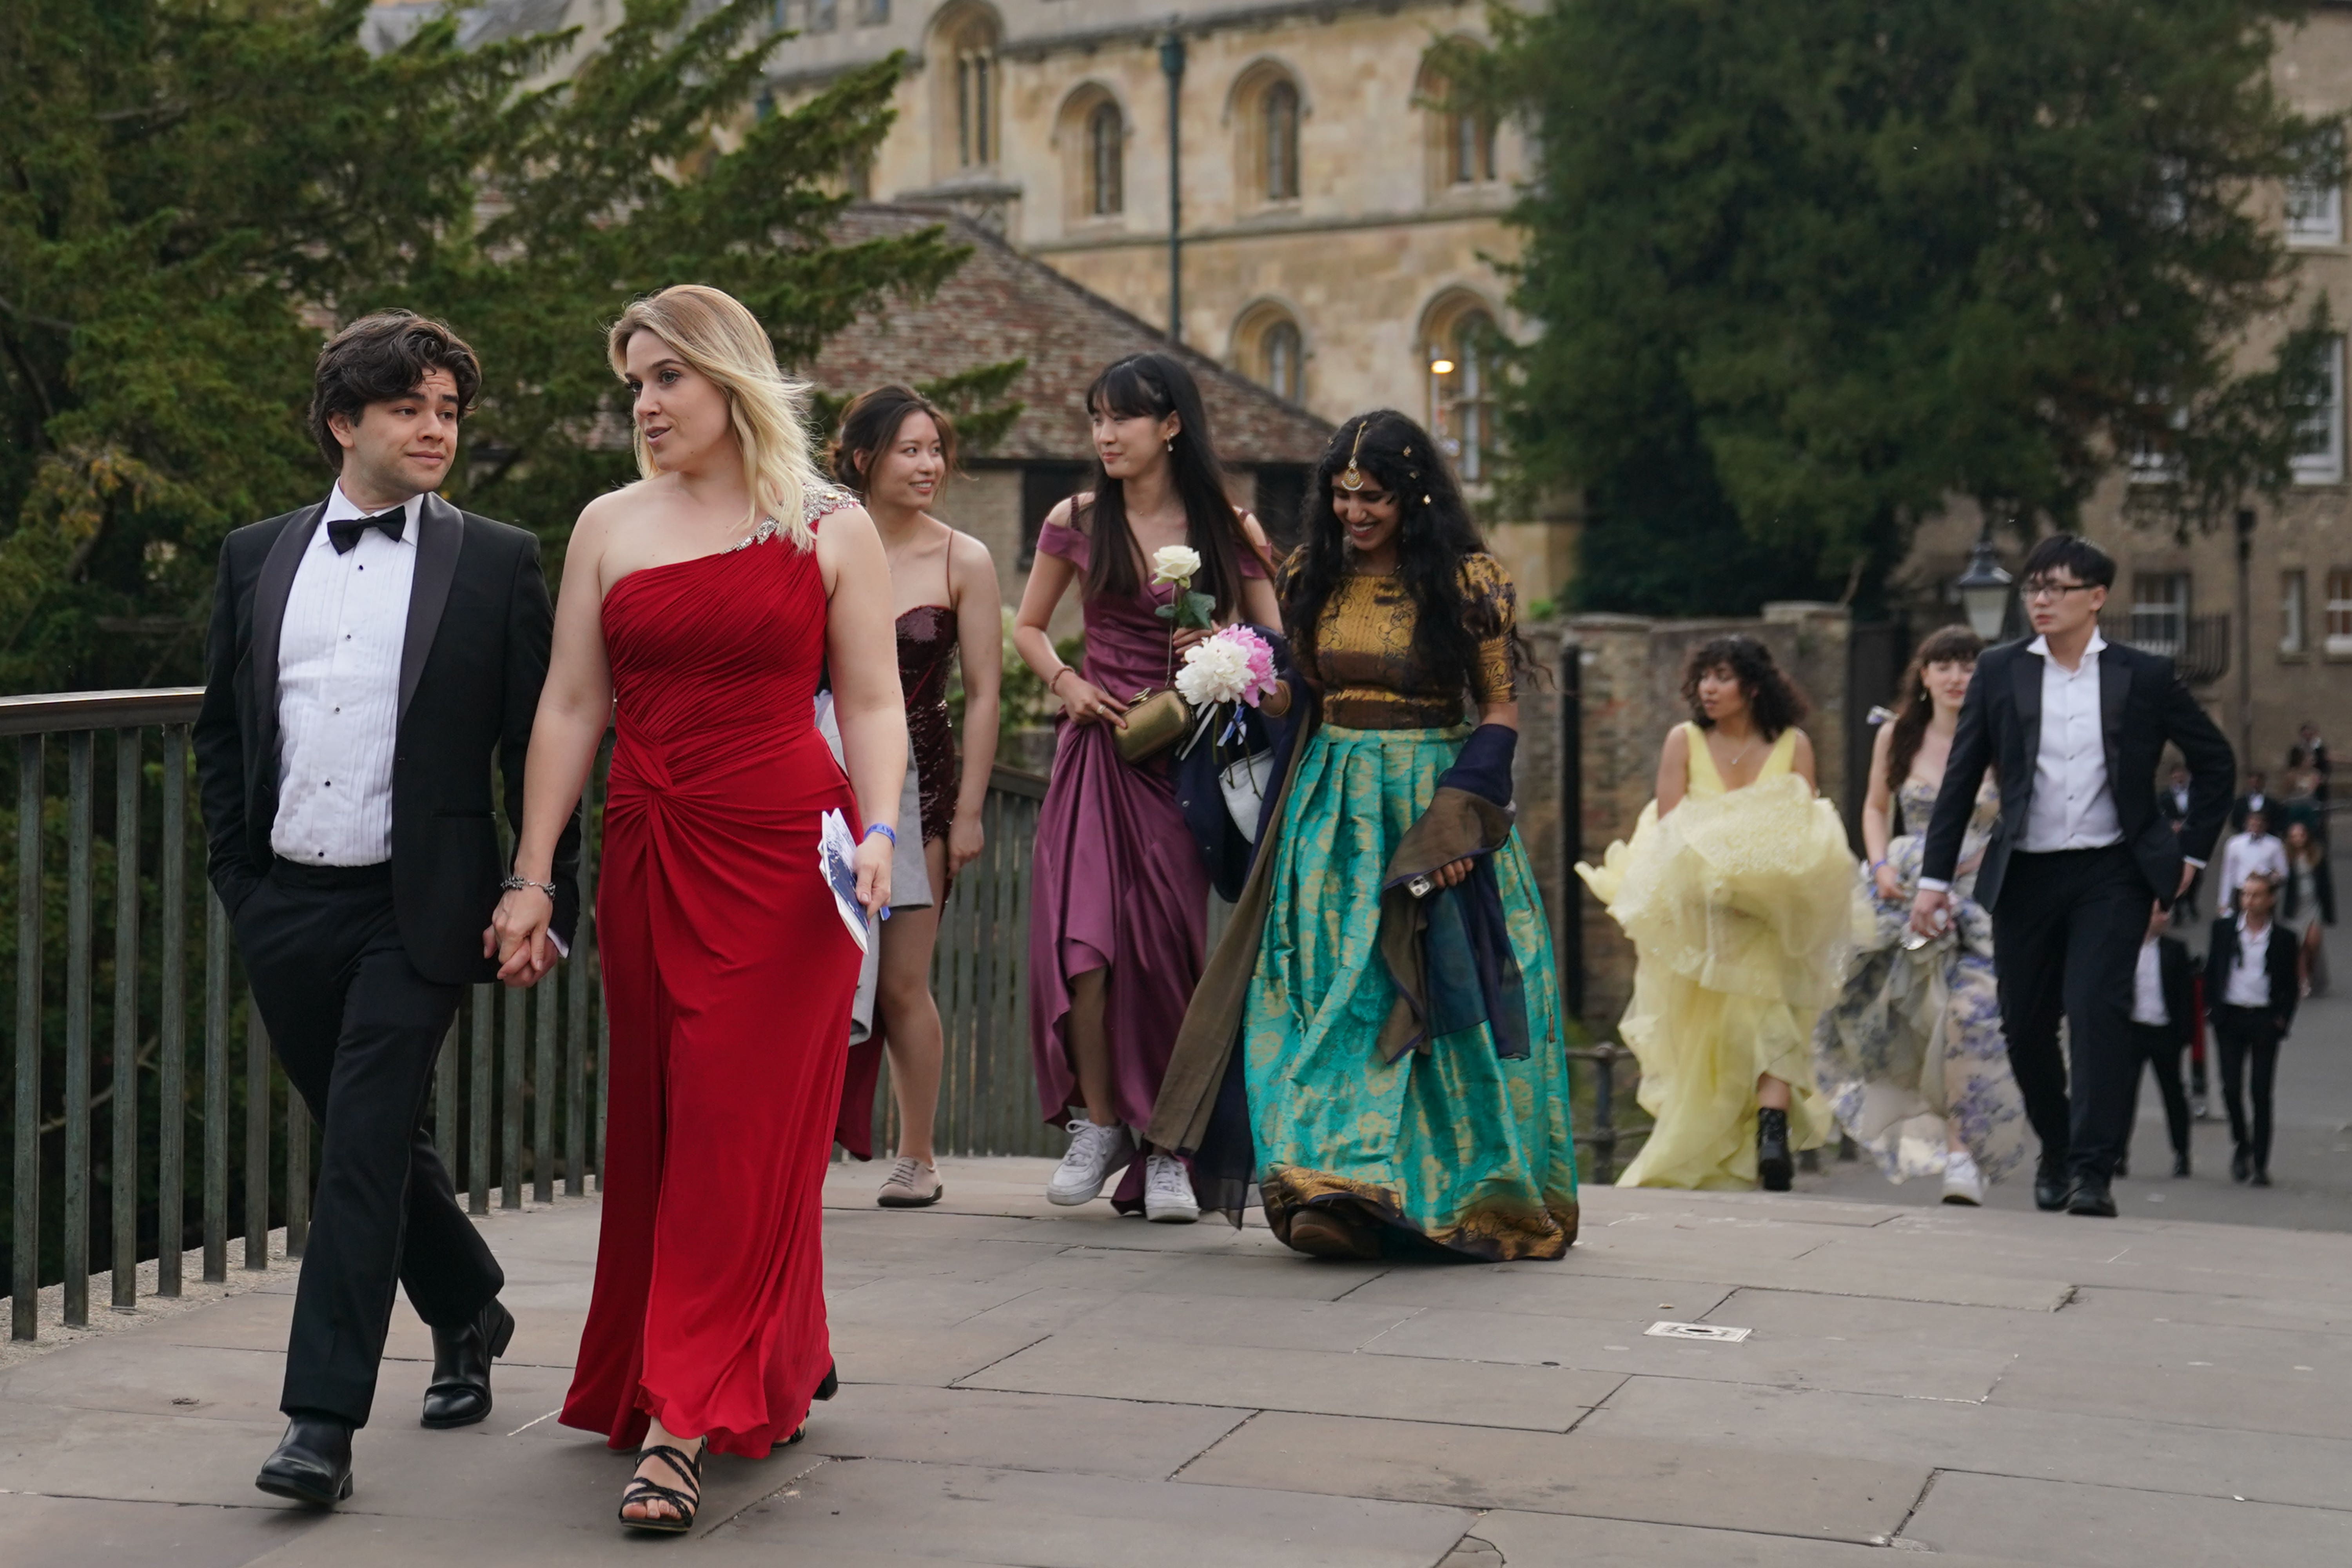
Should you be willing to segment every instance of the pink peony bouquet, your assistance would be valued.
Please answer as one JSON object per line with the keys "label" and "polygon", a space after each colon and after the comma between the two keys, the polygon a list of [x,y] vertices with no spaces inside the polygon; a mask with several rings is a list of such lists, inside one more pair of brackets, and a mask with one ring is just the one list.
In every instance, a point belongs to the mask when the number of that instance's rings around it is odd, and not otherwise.
{"label": "pink peony bouquet", "polygon": [[1188,650],[1174,682],[1181,696],[1196,708],[1239,701],[1254,708],[1276,689],[1273,651],[1265,638],[1246,626],[1235,626],[1222,629]]}

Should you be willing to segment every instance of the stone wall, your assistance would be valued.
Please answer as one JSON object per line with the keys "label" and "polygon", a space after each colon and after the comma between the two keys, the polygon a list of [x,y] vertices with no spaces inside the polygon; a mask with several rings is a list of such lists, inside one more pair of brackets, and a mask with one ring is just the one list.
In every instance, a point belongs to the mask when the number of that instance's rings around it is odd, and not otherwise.
{"label": "stone wall", "polygon": [[[1850,618],[1845,609],[1829,604],[1769,604],[1759,620],[1662,621],[1628,616],[1588,615],[1528,625],[1525,632],[1554,686],[1523,693],[1517,775],[1519,823],[1550,918],[1566,1001],[1597,1034],[1610,1033],[1631,995],[1633,948],[1572,872],[1578,858],[1597,862],[1612,841],[1628,837],[1654,792],[1659,750],[1669,729],[1688,716],[1679,692],[1683,664],[1692,648],[1713,637],[1741,632],[1766,643],[1813,706],[1803,726],[1814,744],[1820,792],[1833,801],[1843,799],[1848,765],[1845,744]],[[1571,836],[1563,796],[1570,785],[1578,788]],[[1572,658],[1573,700],[1562,671]],[[1572,710],[1576,727],[1572,752],[1566,724]]]}

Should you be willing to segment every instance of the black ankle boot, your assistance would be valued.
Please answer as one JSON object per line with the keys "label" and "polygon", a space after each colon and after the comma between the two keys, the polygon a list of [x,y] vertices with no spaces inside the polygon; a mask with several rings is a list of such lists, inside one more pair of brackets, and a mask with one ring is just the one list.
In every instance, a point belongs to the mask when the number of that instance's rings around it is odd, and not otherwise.
{"label": "black ankle boot", "polygon": [[1783,1110],[1764,1108],[1759,1110],[1758,1138],[1759,1173],[1762,1189],[1773,1192],[1786,1192],[1791,1188],[1793,1163],[1788,1139],[1787,1112]]}

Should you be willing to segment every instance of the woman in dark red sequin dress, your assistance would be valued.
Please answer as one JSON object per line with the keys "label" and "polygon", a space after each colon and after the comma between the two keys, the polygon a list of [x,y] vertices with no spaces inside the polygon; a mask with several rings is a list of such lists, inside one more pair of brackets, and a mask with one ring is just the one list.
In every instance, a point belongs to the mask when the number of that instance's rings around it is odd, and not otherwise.
{"label": "woman in dark red sequin dress", "polygon": [[[864,394],[845,409],[831,460],[835,477],[863,500],[888,554],[894,586],[898,662],[919,802],[919,821],[900,824],[900,838],[919,832],[930,901],[917,907],[898,906],[883,930],[873,1034],[851,1048],[836,1136],[854,1154],[870,1158],[872,1104],[881,1056],[887,1046],[899,1118],[896,1161],[877,1198],[886,1207],[926,1207],[944,1194],[932,1155],[932,1121],[941,1068],[942,1029],[929,978],[941,906],[957,873],[982,849],[981,816],[994,757],[1002,660],[1001,599],[993,563],[985,547],[929,514],[954,462],[954,431],[945,414],[912,390],[892,384]],[[964,688],[966,743],[960,771],[947,691],[951,656],[961,658]]]}

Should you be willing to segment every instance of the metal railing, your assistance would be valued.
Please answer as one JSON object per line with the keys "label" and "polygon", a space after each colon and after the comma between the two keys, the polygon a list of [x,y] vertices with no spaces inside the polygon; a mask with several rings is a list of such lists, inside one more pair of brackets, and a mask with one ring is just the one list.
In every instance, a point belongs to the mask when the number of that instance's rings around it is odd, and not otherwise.
{"label": "metal railing", "polygon": [[2225,613],[2189,616],[2172,610],[2130,610],[2110,613],[2101,618],[2100,631],[2108,639],[2174,659],[2180,677],[2192,686],[2207,686],[2220,679],[2231,668],[2231,616]]}
{"label": "metal railing", "polygon": [[[9,1149],[4,1215],[11,1337],[37,1337],[43,1287],[57,1288],[58,1318],[70,1328],[89,1323],[93,1279],[104,1276],[110,1307],[131,1311],[142,1293],[182,1295],[184,1249],[200,1249],[203,1279],[226,1281],[235,1240],[245,1269],[267,1268],[276,1229],[284,1256],[299,1257],[307,1239],[315,1130],[303,1100],[289,1091],[241,973],[226,913],[205,881],[190,743],[201,688],[0,698],[0,801],[15,801],[15,849],[13,920],[0,915],[0,973],[14,979],[14,1073],[0,1083]],[[583,917],[571,963],[535,991],[473,986],[441,1052],[431,1101],[435,1136],[463,1200],[474,1215],[586,1195],[603,1162],[608,1036],[596,974],[593,908],[603,768],[590,784],[583,863]],[[1059,1139],[1036,1113],[1025,1037],[1028,866],[1045,781],[1000,768],[986,802],[984,854],[964,871],[944,912],[932,972],[946,1035],[938,1145],[948,1153],[1058,1152]],[[887,1090],[877,1096],[877,1122],[888,1120]]]}
{"label": "metal railing", "polygon": [[[242,974],[226,912],[205,881],[190,743],[201,688],[0,698],[0,804],[14,799],[15,875],[1,877],[0,975],[13,982],[14,1073],[0,1079],[0,1126],[7,1130],[5,1260],[13,1339],[37,1336],[42,1289],[55,1287],[63,1324],[87,1325],[94,1279],[106,1275],[110,1306],[133,1311],[141,1294],[182,1295],[184,1250],[197,1251],[204,1280],[226,1281],[234,1240],[244,1269],[267,1269],[277,1229],[283,1256],[299,1257],[307,1239],[315,1131],[302,1098],[289,1091]],[[535,991],[471,987],[440,1056],[431,1101],[434,1135],[466,1205],[474,1215],[587,1195],[603,1163],[608,1038],[596,969],[593,914],[603,767],[588,789],[581,926],[570,963]],[[985,801],[983,854],[961,872],[942,911],[931,973],[945,1038],[935,1143],[942,1153],[1059,1155],[1064,1137],[1039,1115],[1027,1034],[1029,882],[1044,779],[1000,767]],[[1624,1049],[1608,1042],[1568,1051],[1591,1074],[1579,1092],[1590,1180],[1609,1180],[1618,1147],[1612,1083]],[[875,1100],[876,1148],[892,1147],[897,1122],[886,1068]],[[1213,938],[1226,910],[1212,900]]]}

